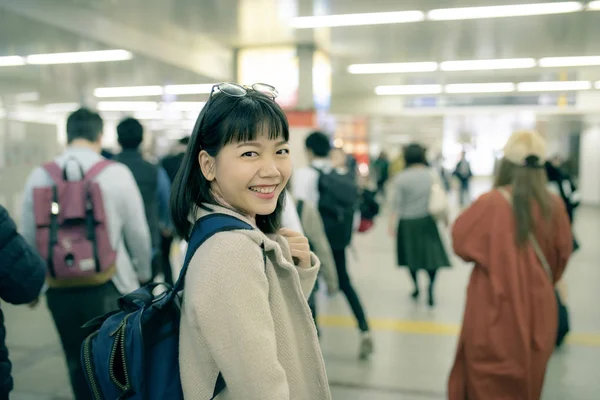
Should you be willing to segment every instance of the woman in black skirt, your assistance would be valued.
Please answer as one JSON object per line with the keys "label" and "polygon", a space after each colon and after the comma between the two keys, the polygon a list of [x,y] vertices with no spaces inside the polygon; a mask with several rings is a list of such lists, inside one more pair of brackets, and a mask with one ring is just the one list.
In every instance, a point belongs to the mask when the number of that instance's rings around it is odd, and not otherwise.
{"label": "woman in black skirt", "polygon": [[420,293],[417,276],[418,270],[424,270],[429,274],[428,303],[432,308],[435,304],[434,295],[434,286],[437,270],[441,267],[449,267],[450,263],[439,233],[436,221],[429,213],[428,207],[431,188],[434,182],[434,177],[431,170],[427,165],[424,148],[417,144],[410,144],[404,149],[405,167],[404,171],[397,176],[392,185],[392,205],[389,228],[391,236],[396,236],[397,241],[397,261],[399,266],[408,268],[414,284],[413,299],[418,299]]}

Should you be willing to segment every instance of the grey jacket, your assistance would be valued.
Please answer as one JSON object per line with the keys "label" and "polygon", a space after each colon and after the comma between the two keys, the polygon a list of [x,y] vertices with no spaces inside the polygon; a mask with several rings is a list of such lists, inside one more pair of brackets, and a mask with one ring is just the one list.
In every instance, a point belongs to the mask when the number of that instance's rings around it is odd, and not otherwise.
{"label": "grey jacket", "polygon": [[306,201],[302,201],[301,223],[304,230],[305,235],[309,241],[313,249],[312,249],[321,262],[321,272],[326,282],[327,286],[330,291],[337,291],[339,288],[337,272],[334,260],[329,242],[326,236],[322,219],[316,207],[310,202]]}

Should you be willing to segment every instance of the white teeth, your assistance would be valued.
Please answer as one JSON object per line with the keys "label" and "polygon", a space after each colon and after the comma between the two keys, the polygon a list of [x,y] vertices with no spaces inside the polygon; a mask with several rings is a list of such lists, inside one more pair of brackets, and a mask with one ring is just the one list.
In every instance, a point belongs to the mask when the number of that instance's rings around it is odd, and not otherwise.
{"label": "white teeth", "polygon": [[276,187],[274,186],[270,186],[272,187],[251,187],[250,190],[263,194],[269,194],[274,192]]}

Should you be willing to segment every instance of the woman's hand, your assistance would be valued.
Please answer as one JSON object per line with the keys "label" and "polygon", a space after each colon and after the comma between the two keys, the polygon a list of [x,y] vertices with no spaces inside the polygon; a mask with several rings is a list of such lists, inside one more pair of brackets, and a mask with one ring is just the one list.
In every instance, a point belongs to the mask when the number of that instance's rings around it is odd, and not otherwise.
{"label": "woman's hand", "polygon": [[308,239],[300,233],[286,228],[282,228],[277,232],[286,239],[289,245],[291,252],[293,258],[296,265],[301,268],[307,269],[311,267],[311,255]]}

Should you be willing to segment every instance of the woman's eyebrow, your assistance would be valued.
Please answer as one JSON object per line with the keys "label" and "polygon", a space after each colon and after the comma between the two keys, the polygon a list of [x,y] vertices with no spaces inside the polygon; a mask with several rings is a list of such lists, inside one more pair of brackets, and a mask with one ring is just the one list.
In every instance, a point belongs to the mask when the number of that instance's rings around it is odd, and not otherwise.
{"label": "woman's eyebrow", "polygon": [[244,147],[242,146],[247,146],[262,147],[261,143],[259,142],[251,141],[253,142],[240,142],[237,146],[237,148]]}

